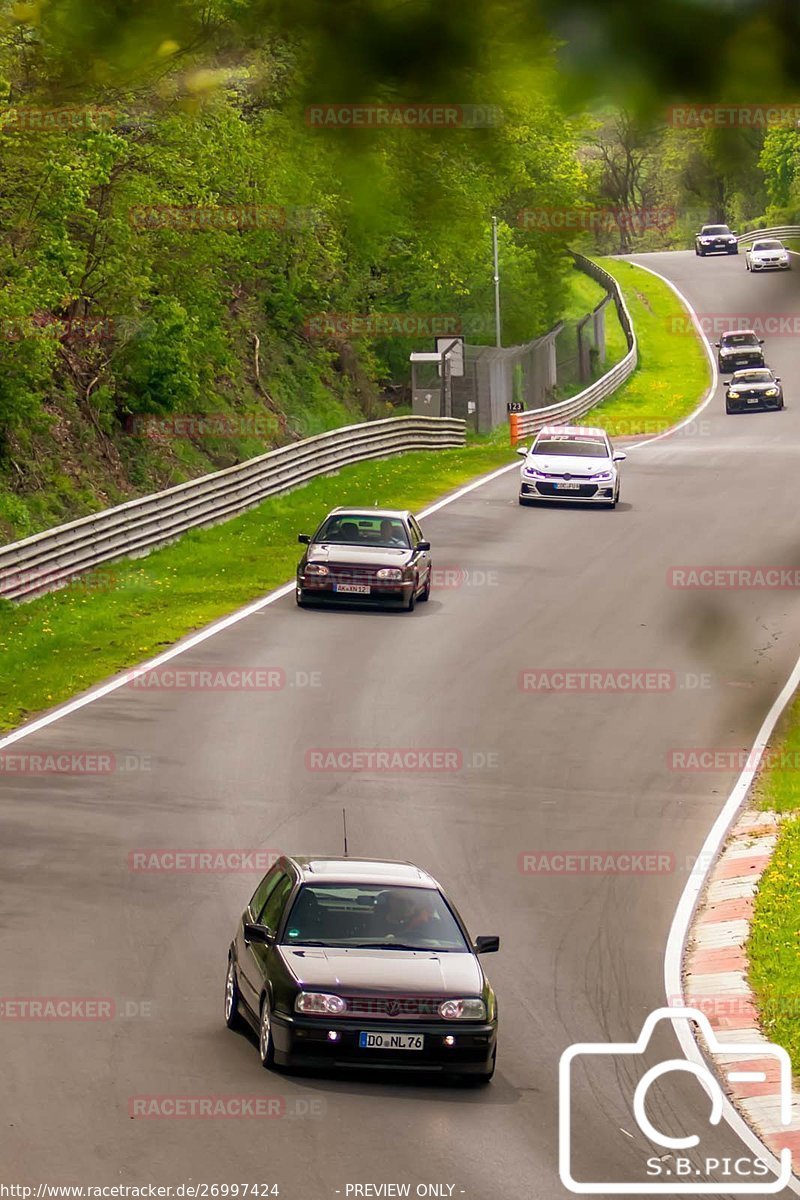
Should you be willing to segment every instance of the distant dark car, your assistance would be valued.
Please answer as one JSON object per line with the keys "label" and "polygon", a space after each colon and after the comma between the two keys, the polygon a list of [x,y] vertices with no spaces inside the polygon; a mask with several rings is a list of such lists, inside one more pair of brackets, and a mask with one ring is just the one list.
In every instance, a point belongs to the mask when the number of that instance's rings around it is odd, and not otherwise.
{"label": "distant dark car", "polygon": [[730,374],[741,368],[750,367],[765,367],[765,361],[763,349],[764,342],[753,330],[741,330],[723,334],[715,345],[718,349],[718,365],[721,373]]}
{"label": "distant dark car", "polygon": [[712,253],[738,254],[738,244],[736,234],[731,232],[727,225],[704,225],[695,238],[695,255],[703,256]]}
{"label": "distant dark car", "polygon": [[478,937],[474,945],[459,914],[433,878],[411,863],[340,858],[281,857],[262,880],[242,916],[229,951],[225,995],[225,1021],[233,1029],[242,1017],[259,1035],[259,1056],[264,1067],[373,1068],[441,1072],[487,1082],[495,1072],[497,1020],[497,1002],[477,955],[498,950],[499,937]]}
{"label": "distant dark car", "polygon": [[763,410],[780,410],[784,408],[784,399],[781,381],[769,367],[737,371],[726,385],[726,413],[730,414],[744,411]]}
{"label": "distant dark car", "polygon": [[427,601],[430,595],[432,571],[430,547],[413,515],[408,511],[338,508],[331,512],[313,536],[301,534],[298,540],[308,546],[297,569],[296,601],[302,607],[314,602],[349,603],[404,607],[411,612],[417,600]]}

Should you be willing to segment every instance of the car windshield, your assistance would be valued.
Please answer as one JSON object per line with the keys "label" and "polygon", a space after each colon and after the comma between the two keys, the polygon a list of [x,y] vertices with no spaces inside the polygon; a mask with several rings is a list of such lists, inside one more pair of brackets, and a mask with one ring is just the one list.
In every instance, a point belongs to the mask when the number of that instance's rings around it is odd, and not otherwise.
{"label": "car windshield", "polygon": [[350,545],[377,546],[387,548],[409,548],[410,544],[406,528],[402,518],[371,516],[355,513],[339,513],[328,518],[314,537],[314,541]]}
{"label": "car windshield", "polygon": [[772,250],[780,250],[784,248],[781,242],[777,240],[768,240],[755,243],[753,247],[753,251]]}
{"label": "car windshield", "polygon": [[730,333],[722,335],[721,342],[722,346],[745,346],[758,345],[758,340],[755,334],[751,332],[745,332],[741,333]]}
{"label": "car windshield", "polygon": [[433,950],[439,952],[466,952],[469,948],[459,926],[441,893],[434,888],[348,883],[305,884],[298,894],[285,925],[282,944],[353,948]]}
{"label": "car windshield", "polygon": [[758,369],[753,371],[739,372],[733,377],[732,386],[737,386],[747,383],[756,383],[769,382],[773,380],[772,372],[768,369]]}
{"label": "car windshield", "polygon": [[705,235],[709,235],[713,236],[718,235],[726,235],[730,233],[730,231],[728,227],[724,225],[715,225],[711,226],[703,227],[702,233]]}
{"label": "car windshield", "polygon": [[609,454],[608,447],[603,441],[571,438],[565,438],[542,439],[536,443],[532,449],[531,453],[536,455],[567,456],[597,458],[607,458]]}

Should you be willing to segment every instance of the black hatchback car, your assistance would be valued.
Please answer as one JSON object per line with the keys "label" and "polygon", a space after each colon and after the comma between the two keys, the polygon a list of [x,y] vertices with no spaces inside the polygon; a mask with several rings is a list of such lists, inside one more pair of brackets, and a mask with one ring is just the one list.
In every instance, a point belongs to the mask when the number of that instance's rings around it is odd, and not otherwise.
{"label": "black hatchback car", "polygon": [[225,1021],[233,1029],[243,1019],[258,1033],[260,1058],[264,1067],[350,1068],[437,1072],[487,1082],[494,1074],[498,1019],[495,995],[477,955],[499,950],[499,937],[480,937],[473,943],[461,918],[432,877],[411,863],[343,858],[281,857],[263,879],[244,912],[229,950],[225,992]]}
{"label": "black hatchback car", "polygon": [[727,225],[704,225],[695,238],[695,253],[699,256],[705,256],[710,253],[717,253],[738,254],[738,243],[736,234],[731,231]]}
{"label": "black hatchback car", "polygon": [[349,603],[401,607],[413,611],[416,601],[427,601],[430,595],[432,571],[430,542],[426,540],[414,516],[409,511],[335,508],[326,518],[313,536],[302,534],[297,539],[308,547],[297,568],[296,601],[301,608],[313,603]]}

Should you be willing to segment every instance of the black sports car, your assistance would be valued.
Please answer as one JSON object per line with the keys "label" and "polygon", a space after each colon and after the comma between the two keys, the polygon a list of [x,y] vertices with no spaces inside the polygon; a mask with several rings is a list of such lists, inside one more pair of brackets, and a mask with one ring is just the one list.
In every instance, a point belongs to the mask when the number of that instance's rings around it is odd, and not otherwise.
{"label": "black sports car", "polygon": [[784,408],[784,399],[781,381],[770,368],[763,368],[737,371],[726,385],[726,413],[730,414],[738,412],[757,410],[779,410]]}
{"label": "black sports car", "polygon": [[225,1021],[233,1029],[243,1017],[258,1034],[260,1059],[264,1066],[347,1067],[429,1071],[473,1077],[476,1082],[491,1080],[496,1063],[497,1002],[477,955],[498,950],[499,937],[478,937],[474,945],[460,916],[432,877],[411,863],[340,858],[281,857],[262,880],[242,916],[229,950],[225,994]]}
{"label": "black sports car", "polygon": [[695,255],[704,256],[710,253],[717,253],[738,254],[738,242],[735,234],[731,232],[727,225],[704,225],[695,238]]}
{"label": "black sports car", "polygon": [[413,515],[407,511],[337,508],[331,512],[313,536],[301,534],[298,539],[308,547],[297,568],[296,599],[301,608],[312,602],[331,602],[399,606],[413,611],[416,600],[427,601],[430,594],[432,570],[430,547]]}
{"label": "black sports car", "polygon": [[721,339],[714,344],[718,349],[718,364],[720,372],[724,374],[731,374],[738,369],[748,367],[765,367],[763,347],[764,343],[753,330],[740,330],[721,335]]}

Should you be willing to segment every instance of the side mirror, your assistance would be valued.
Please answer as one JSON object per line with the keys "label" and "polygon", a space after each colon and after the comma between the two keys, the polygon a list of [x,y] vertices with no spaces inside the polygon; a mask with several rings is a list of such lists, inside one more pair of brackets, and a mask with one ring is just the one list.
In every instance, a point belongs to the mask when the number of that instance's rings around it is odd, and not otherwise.
{"label": "side mirror", "polygon": [[310,535],[304,534],[298,534],[298,542],[302,544],[310,544]]}
{"label": "side mirror", "polygon": [[714,344],[714,346],[718,348],[721,346],[721,342],[717,341]]}
{"label": "side mirror", "polygon": [[624,452],[620,451],[615,451],[613,454],[613,461],[617,462],[626,461],[627,456]]}
{"label": "side mirror", "polygon": [[418,551],[431,551],[431,542],[427,540],[423,540],[418,542],[416,547]]}
{"label": "side mirror", "polygon": [[779,383],[781,382],[781,378],[776,376],[774,381],[777,383]]}
{"label": "side mirror", "polygon": [[528,452],[527,448],[523,446],[523,447],[516,447],[516,453],[524,457],[527,457]]}
{"label": "side mirror", "polygon": [[247,944],[259,944],[269,946],[274,943],[274,934],[265,926],[253,923],[245,923],[244,928],[244,939]]}
{"label": "side mirror", "polygon": [[764,345],[764,339],[759,339],[759,343],[760,345]]}
{"label": "side mirror", "polygon": [[499,936],[491,935],[485,935],[476,937],[475,946],[475,953],[480,954],[489,953],[498,951],[500,946],[500,940]]}

